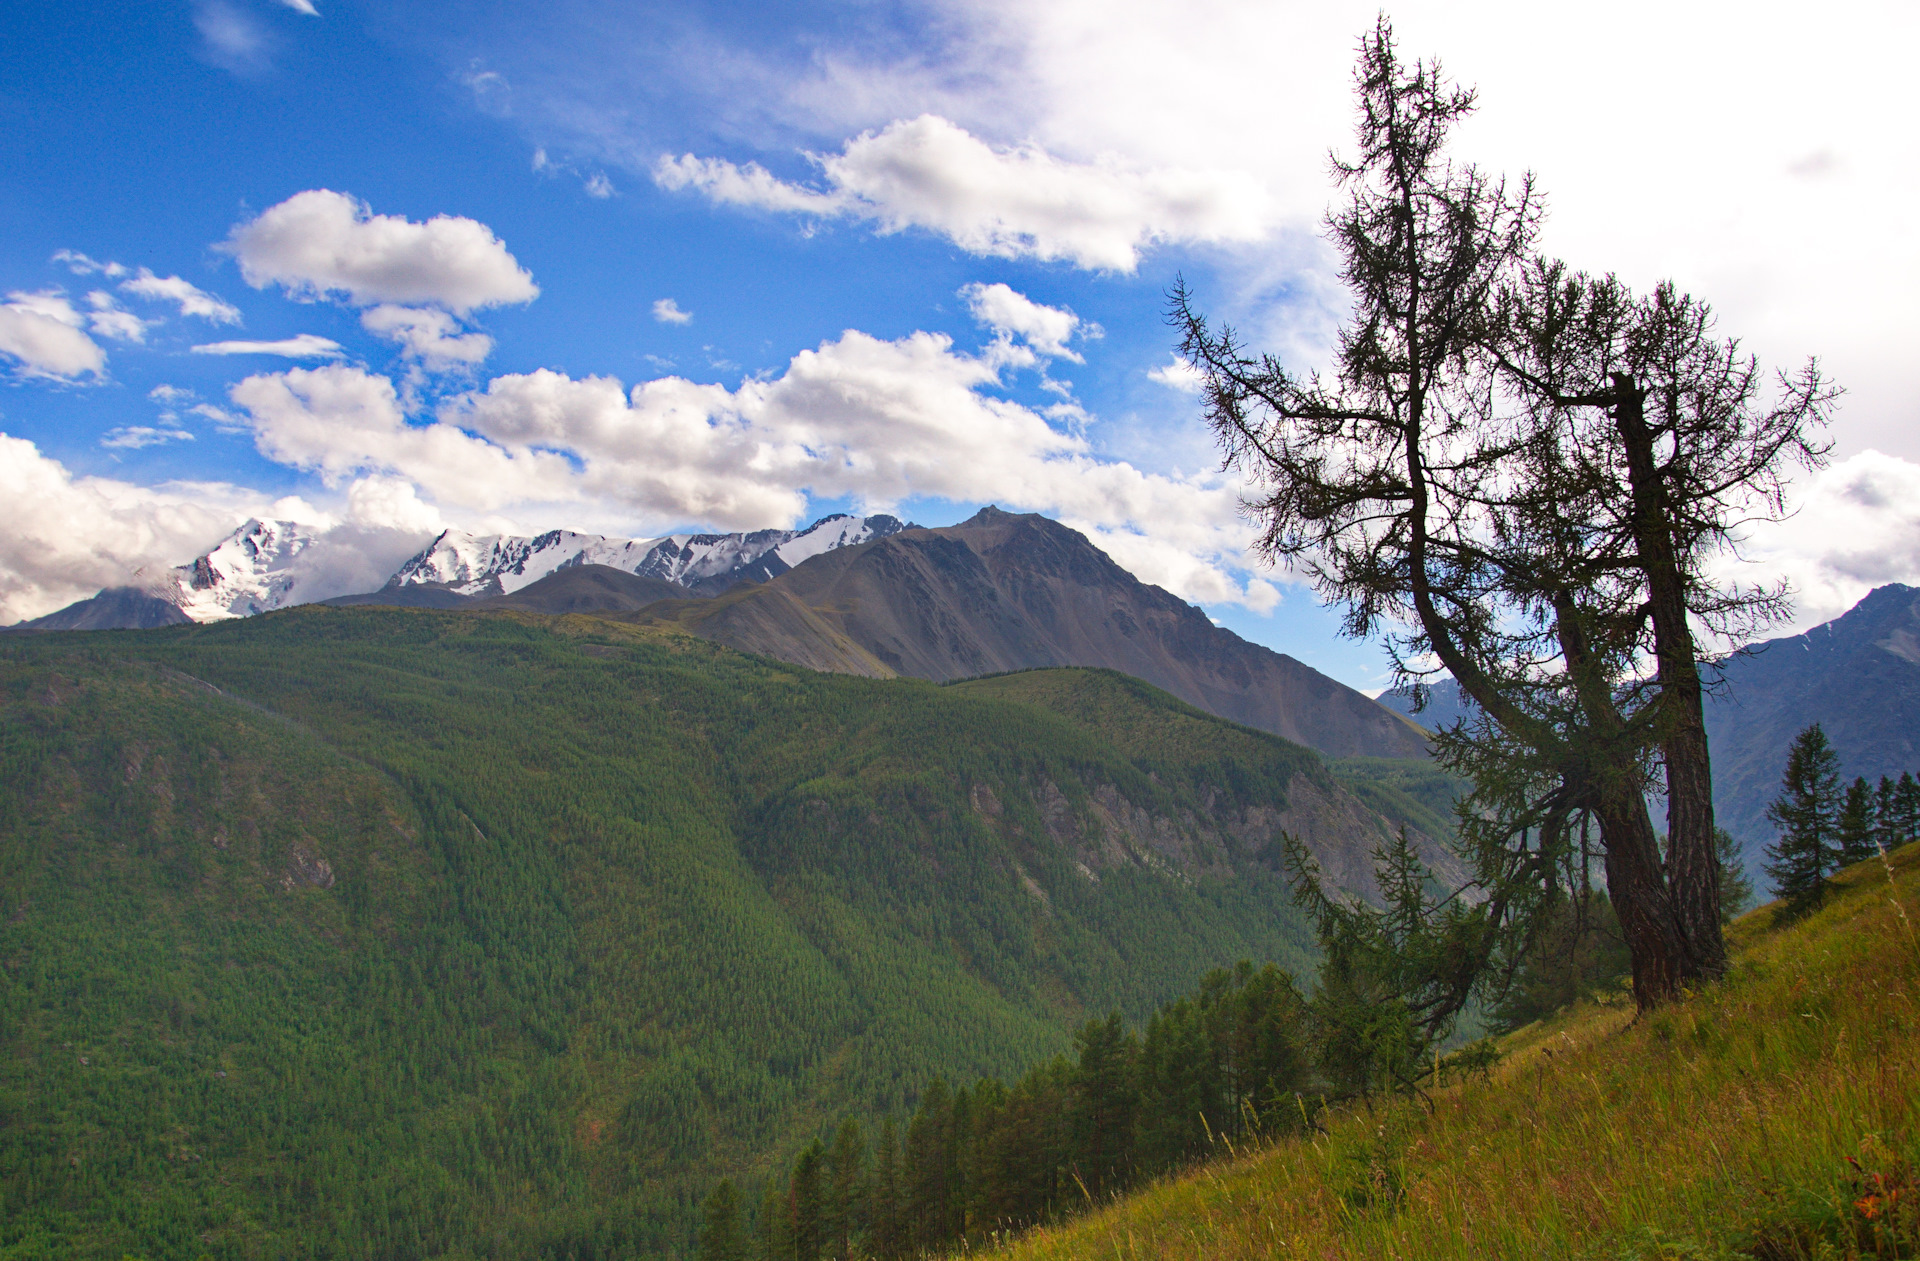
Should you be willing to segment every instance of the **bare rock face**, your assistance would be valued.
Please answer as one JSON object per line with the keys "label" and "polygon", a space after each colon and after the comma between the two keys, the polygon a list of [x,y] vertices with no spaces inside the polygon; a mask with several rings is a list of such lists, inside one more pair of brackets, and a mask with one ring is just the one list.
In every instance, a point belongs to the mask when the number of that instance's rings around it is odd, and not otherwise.
{"label": "bare rock face", "polygon": [[657,606],[638,617],[671,623],[730,646],[814,668],[876,677],[907,676],[942,681],[1027,668],[1074,666],[1107,667],[1145,680],[1210,713],[1299,742],[1329,756],[1425,757],[1428,737],[1410,721],[1292,658],[1253,644],[1212,623],[1200,610],[1126,572],[1080,533],[1047,518],[989,508],[959,526],[911,530],[818,556],[758,586],[739,588],[720,599]]}
{"label": "bare rock face", "polygon": [[335,882],[335,875],[328,861],[313,855],[303,847],[297,846],[290,852],[287,870],[281,881],[283,888],[290,891],[301,885],[324,889],[331,888]]}
{"label": "bare rock face", "polygon": [[[1062,850],[1087,882],[1098,885],[1106,872],[1139,867],[1189,883],[1204,879],[1232,879],[1252,865],[1280,871],[1283,833],[1302,842],[1320,866],[1324,885],[1339,893],[1374,899],[1378,893],[1370,858],[1373,847],[1390,840],[1386,822],[1334,783],[1300,773],[1287,783],[1285,808],[1232,806],[1220,798],[1195,813],[1158,814],[1130,800],[1112,783],[1096,784],[1080,810],[1052,780],[1041,778],[1028,791],[1048,842]],[[1438,879],[1454,887],[1466,878],[1457,859],[1437,839],[1414,833],[1414,844]],[[994,830],[1018,834],[1019,829],[991,788],[977,783],[970,791],[972,809]]]}
{"label": "bare rock face", "polygon": [[1862,775],[1872,782],[1909,771],[1920,774],[1920,588],[1890,583],[1873,591],[1845,615],[1801,634],[1758,644],[1723,661],[1705,715],[1712,751],[1717,822],[1740,840],[1750,866],[1757,869],[1763,848],[1776,838],[1765,818],[1766,806],[1779,795],[1781,776],[1792,739],[1809,724],[1819,722],[1839,756],[1843,783]]}

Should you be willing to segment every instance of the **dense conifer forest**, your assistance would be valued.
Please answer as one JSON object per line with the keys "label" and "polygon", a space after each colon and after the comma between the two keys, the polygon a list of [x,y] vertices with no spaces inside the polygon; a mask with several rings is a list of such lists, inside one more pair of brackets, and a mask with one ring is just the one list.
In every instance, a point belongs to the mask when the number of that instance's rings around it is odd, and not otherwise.
{"label": "dense conifer forest", "polygon": [[[927,1082],[1039,1081],[1093,1017],[1141,1025],[1223,963],[1248,957],[1303,973],[1314,949],[1268,834],[1292,792],[1339,793],[1334,775],[1308,750],[1213,718],[1116,674],[1058,670],[946,686],[812,674],[672,634],[593,620],[369,609],[304,609],[223,625],[7,639],[0,652],[0,1256],[606,1257],[692,1252],[700,1200],[723,1175],[758,1193],[849,1118],[877,1137],[880,1117],[913,1115]],[[1415,784],[1380,787],[1374,827],[1432,817]],[[1149,1163],[1193,1146],[1184,1114]]]}

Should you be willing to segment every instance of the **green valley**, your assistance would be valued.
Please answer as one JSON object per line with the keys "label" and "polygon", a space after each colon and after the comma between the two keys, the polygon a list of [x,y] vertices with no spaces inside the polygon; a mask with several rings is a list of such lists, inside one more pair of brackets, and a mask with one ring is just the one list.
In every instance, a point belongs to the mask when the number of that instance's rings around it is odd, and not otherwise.
{"label": "green valley", "polygon": [[1416,785],[1358,798],[1308,749],[1220,720],[1110,671],[1040,671],[949,685],[816,674],[665,630],[577,617],[307,607],[240,622],[0,641],[0,1257],[611,1257],[688,1251],[698,1200],[722,1173],[754,1183],[842,1117],[903,1113],[929,1078],[1011,1077],[1069,1047],[1074,1027],[1115,1009],[1135,1024],[1214,968],[1245,957],[1305,971],[1314,947],[1278,866],[1279,830],[1305,837],[1333,876],[1365,870],[1367,850],[1399,823],[1431,820]]}

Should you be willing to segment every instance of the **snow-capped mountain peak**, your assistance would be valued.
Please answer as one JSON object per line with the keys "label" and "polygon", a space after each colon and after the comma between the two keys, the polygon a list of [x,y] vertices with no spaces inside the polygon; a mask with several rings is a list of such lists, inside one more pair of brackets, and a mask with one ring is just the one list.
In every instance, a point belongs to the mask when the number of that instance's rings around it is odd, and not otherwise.
{"label": "snow-capped mountain peak", "polygon": [[558,570],[582,564],[598,564],[668,581],[695,591],[723,588],[741,580],[764,580],[824,552],[886,536],[910,527],[896,518],[884,514],[860,518],[836,513],[800,530],[770,530],[724,534],[679,534],[658,538],[626,539],[557,530],[534,536],[476,535],[450,529],[401,567],[388,585],[441,584],[467,596],[511,593]]}
{"label": "snow-capped mountain peak", "polygon": [[448,529],[423,551],[403,564],[387,585],[392,587],[434,582],[471,596],[513,592],[561,568],[583,564],[603,564],[633,571],[659,539],[617,539],[556,529],[536,536],[478,535]]}
{"label": "snow-capped mountain peak", "polygon": [[[435,584],[469,597],[511,593],[566,567],[601,564],[680,585],[691,595],[714,595],[741,581],[765,581],[825,552],[886,537],[912,527],[893,517],[834,514],[799,530],[767,530],[728,534],[680,534],[659,538],[618,538],[557,529],[535,536],[477,535],[449,529],[402,563],[384,588]],[[335,533],[293,521],[250,519],[203,555],[186,564],[151,575],[138,575],[104,614],[95,606],[106,593],[59,611],[63,624],[98,628],[130,615],[123,608],[127,591],[173,605],[194,622],[221,621],[368,590],[391,561],[393,542],[409,548],[418,536],[394,538],[395,532],[347,528]],[[164,618],[123,624],[164,625]]]}
{"label": "snow-capped mountain peak", "polygon": [[178,606],[192,621],[208,622],[252,615],[300,602],[299,589],[303,576],[301,558],[321,538],[321,531],[309,525],[288,521],[250,519],[209,551],[188,564],[167,571],[144,585],[147,592]]}

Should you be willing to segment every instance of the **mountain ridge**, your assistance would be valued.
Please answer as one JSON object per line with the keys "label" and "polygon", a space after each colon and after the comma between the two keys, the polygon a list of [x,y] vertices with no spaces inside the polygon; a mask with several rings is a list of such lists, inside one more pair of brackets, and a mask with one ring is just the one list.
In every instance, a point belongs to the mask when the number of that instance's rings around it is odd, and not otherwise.
{"label": "mountain ridge", "polygon": [[[443,531],[376,591],[332,597],[319,603],[460,609],[513,608],[550,614],[586,613],[673,626],[732,647],[818,670],[877,678],[904,676],[940,681],[1053,665],[1110,668],[1139,677],[1209,712],[1340,757],[1426,758],[1426,737],[1418,727],[1296,659],[1242,639],[1162,588],[1143,583],[1076,531],[1038,514],[1013,514],[990,506],[958,525],[928,529],[886,515],[825,517],[802,530],[624,540],[557,530],[534,536],[475,536]],[[172,572],[173,591],[206,592],[194,608],[208,621],[263,612],[299,588],[299,573],[275,565],[312,545],[297,528],[254,522],[198,562]],[[102,594],[23,629],[127,625],[131,618]],[[166,616],[145,604],[147,619]]]}
{"label": "mountain ridge", "polygon": [[9,629],[143,629],[172,622],[152,607],[153,600],[173,604],[188,621],[205,623],[255,615],[305,603],[375,603],[374,595],[405,606],[452,607],[458,602],[416,593],[415,588],[465,597],[508,595],[557,571],[584,564],[601,564],[672,583],[686,594],[715,594],[743,581],[763,581],[822,553],[908,528],[906,523],[884,513],[864,518],[832,513],[801,529],[624,539],[557,529],[531,536],[481,535],[446,529],[398,565],[378,591],[342,591],[325,530],[295,521],[250,519],[193,561],[97,594]]}
{"label": "mountain ridge", "polygon": [[901,675],[942,681],[1037,667],[1097,665],[1140,678],[1210,713],[1301,743],[1330,756],[1426,757],[1426,733],[1374,701],[1296,660],[1216,627],[1199,609],[1131,575],[1078,532],[1039,514],[1013,514],[990,506],[956,526],[911,530],[827,555],[774,579],[709,600],[661,604],[632,615],[637,620],[668,623],[730,646],[817,668],[878,677]]}

